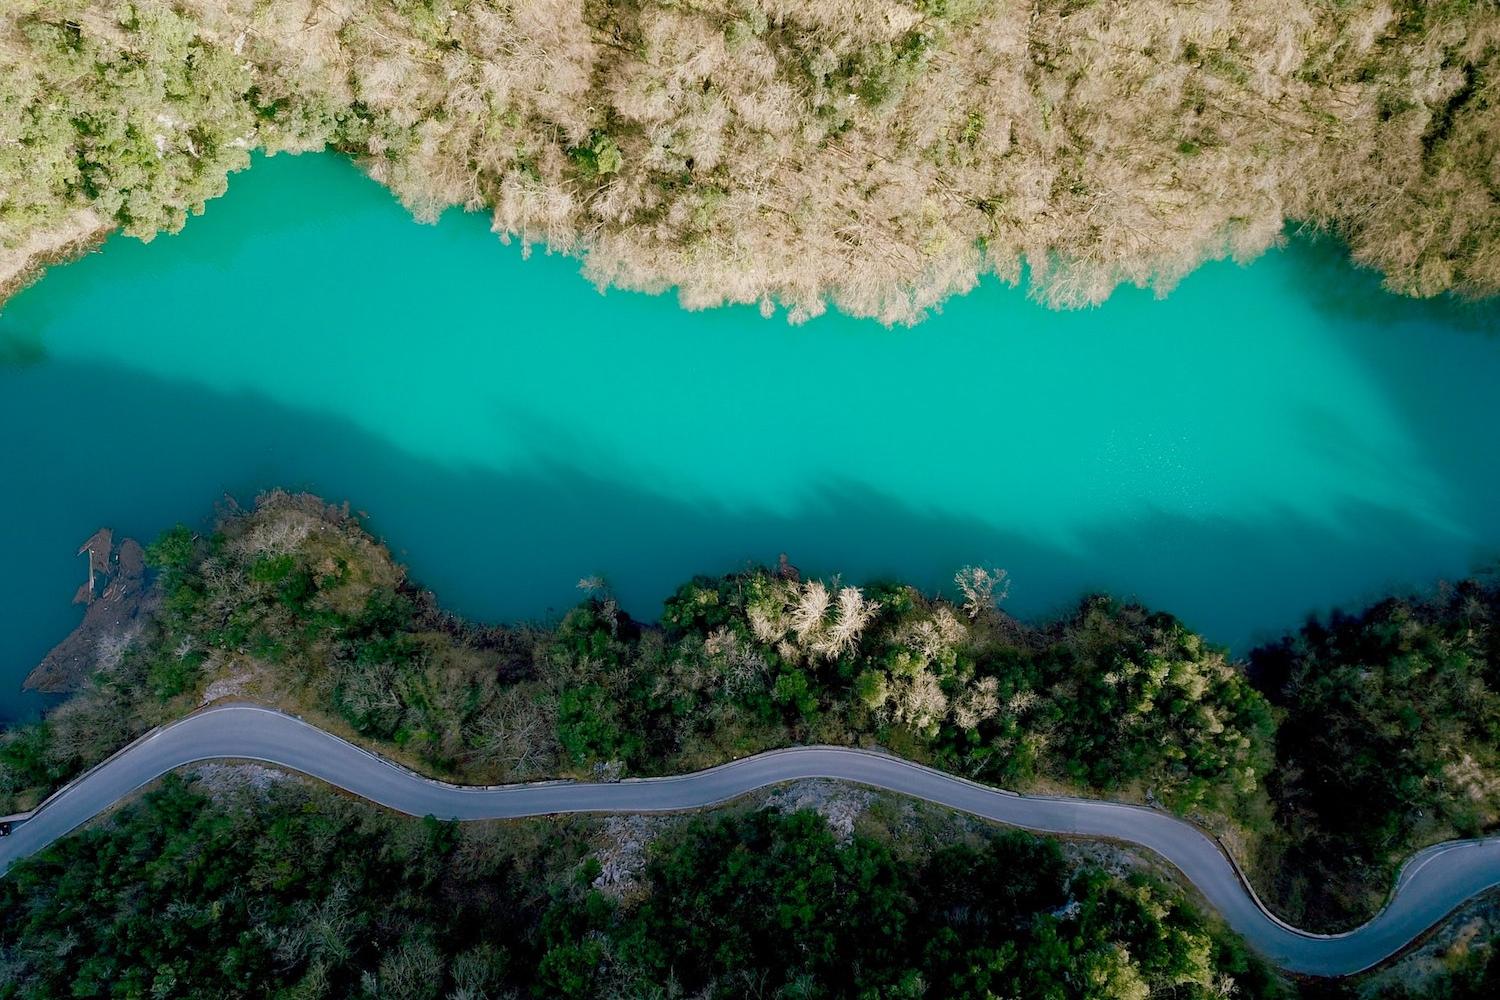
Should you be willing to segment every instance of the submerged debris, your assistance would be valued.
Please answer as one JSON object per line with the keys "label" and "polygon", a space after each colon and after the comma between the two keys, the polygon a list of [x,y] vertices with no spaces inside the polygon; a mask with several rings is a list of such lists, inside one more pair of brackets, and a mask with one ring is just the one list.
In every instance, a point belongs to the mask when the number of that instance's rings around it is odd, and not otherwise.
{"label": "submerged debris", "polygon": [[[89,555],[89,578],[75,595],[75,602],[89,605],[82,622],[70,635],[50,651],[25,679],[24,688],[49,694],[75,690],[93,671],[113,669],[144,626],[145,616],[152,611],[159,598],[145,583],[144,549],[132,539],[124,539],[116,549],[110,529],[100,529],[78,551]],[[101,583],[104,589],[94,596]]]}

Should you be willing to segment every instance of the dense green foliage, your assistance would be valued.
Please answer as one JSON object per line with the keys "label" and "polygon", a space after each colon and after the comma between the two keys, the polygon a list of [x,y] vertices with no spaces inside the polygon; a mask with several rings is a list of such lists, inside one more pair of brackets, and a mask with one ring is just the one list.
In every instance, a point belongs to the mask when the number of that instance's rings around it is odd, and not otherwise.
{"label": "dense green foliage", "polygon": [[25,71],[0,73],[0,93],[8,110],[0,119],[0,189],[0,232],[19,234],[57,224],[84,205],[139,238],[182,228],[189,210],[201,211],[203,202],[224,193],[227,173],[249,164],[249,140],[258,122],[246,96],[253,83],[249,65],[228,49],[201,36],[193,19],[159,3],[118,3],[104,25],[89,17],[87,3],[59,3],[17,20],[13,28],[32,55]]}
{"label": "dense green foliage", "polygon": [[0,884],[0,996],[160,997],[203,996],[323,995],[436,997],[445,982],[491,996],[513,966],[526,967],[525,943],[549,901],[546,876],[575,859],[580,847],[563,826],[529,825],[508,836],[494,829],[457,829],[440,823],[394,820],[376,809],[296,785],[274,787],[267,798],[242,790],[221,804],[174,778],[111,822],[59,842],[42,855],[20,865]]}
{"label": "dense green foliage", "polygon": [[164,567],[165,608],[149,659],[160,664],[163,650],[190,650],[276,678],[277,689],[305,707],[337,714],[362,735],[394,743],[438,770],[479,773],[517,752],[517,732],[529,731],[533,772],[617,762],[633,772],[661,771],[811,736],[837,742],[880,741],[970,775],[1018,784],[1048,778],[1108,791],[1146,786],[1177,809],[1228,808],[1254,791],[1269,762],[1270,712],[1240,671],[1170,616],[1098,598],[1086,600],[1072,617],[1043,630],[1028,630],[999,615],[968,573],[971,601],[963,608],[895,584],[864,591],[760,571],[686,585],[666,603],[661,630],[632,622],[607,596],[592,596],[549,633],[475,633],[443,619],[424,598],[404,587],[399,569],[343,512],[303,498],[274,495],[249,514],[225,519],[214,536],[192,546],[179,531],[151,547],[151,560]]}
{"label": "dense green foliage", "polygon": [[742,996],[756,989],[769,996],[1144,997],[1171,988],[1178,997],[1208,996],[1231,975],[1250,996],[1271,987],[1236,948],[1214,938],[1200,920],[1161,886],[1141,877],[1120,881],[1095,870],[1072,871],[1055,844],[1022,834],[997,835],[982,846],[941,848],[914,866],[900,864],[877,842],[858,836],[840,847],[817,815],[761,813],[730,820],[701,820],[656,857],[649,871],[650,896],[627,920],[615,953],[655,982],[673,975],[688,995]]}
{"label": "dense green foliage", "polygon": [[1374,994],[1372,1000],[1489,1000],[1500,995],[1500,940],[1492,940],[1466,957],[1453,968],[1434,978],[1434,981],[1410,986],[1392,986]]}
{"label": "dense green foliage", "polygon": [[175,528],[147,549],[162,602],[142,635],[100,663],[87,688],[39,722],[0,735],[0,810],[21,808],[142,730],[213,696],[242,695],[284,705],[423,769],[464,781],[489,782],[550,776],[672,773],[799,741],[878,746],[961,774],[1014,787],[1072,788],[1162,803],[1239,837],[1262,895],[1289,918],[1311,926],[1349,923],[1377,908],[1398,862],[1423,843],[1492,829],[1500,806],[1500,706],[1493,621],[1499,601],[1493,585],[1467,582],[1430,601],[1388,601],[1359,616],[1341,616],[1256,653],[1248,673],[1170,616],[1096,596],[1059,621],[1032,628],[1001,614],[993,603],[1001,575],[969,569],[958,575],[959,603],[894,584],[860,588],[799,579],[788,567],[693,581],[667,601],[659,627],[635,622],[597,589],[552,628],[477,629],[445,616],[344,509],[277,492],[249,511],[230,512],[209,536]]}
{"label": "dense green foliage", "polygon": [[[972,598],[964,608],[895,584],[864,591],[758,571],[685,585],[666,605],[662,628],[642,627],[605,596],[590,597],[551,630],[473,630],[442,615],[346,513],[311,498],[272,493],[252,512],[227,516],[208,538],[177,528],[148,548],[147,559],[158,572],[163,601],[150,629],[78,699],[74,714],[92,721],[94,701],[141,726],[181,710],[197,692],[216,682],[340,723],[437,771],[478,779],[516,778],[609,764],[637,773],[676,770],[798,740],[879,742],[972,776],[1015,784],[1047,779],[1108,791],[1150,789],[1177,809],[1230,809],[1255,791],[1269,761],[1270,714],[1236,667],[1169,616],[1090,598],[1068,620],[1034,631],[1000,615],[967,575]],[[13,790],[48,783],[80,758],[49,759],[46,732],[14,737],[0,752],[18,760],[7,779]],[[135,704],[122,713],[118,693],[135,684]],[[96,759],[114,747],[101,739],[92,748]]]}
{"label": "dense green foliage", "polygon": [[652,848],[640,891],[623,900],[596,887],[600,861],[588,850],[588,824],[545,821],[473,827],[400,819],[300,784],[275,784],[265,793],[239,785],[206,797],[194,783],[173,779],[105,825],[59,842],[0,883],[0,996],[337,996],[399,998],[538,996],[743,997],[1084,996],[1135,1000],[1167,990],[1173,997],[1207,997],[1234,982],[1243,996],[1268,995],[1275,987],[1236,946],[1215,934],[1170,889],[1139,876],[1123,880],[1068,863],[1055,843],[1011,833],[933,852],[910,844],[902,861],[868,833],[839,843],[817,813],[764,811],[704,817],[680,825]]}
{"label": "dense green foliage", "polygon": [[[867,596],[845,586],[820,616],[823,586],[752,574],[689,584],[668,601],[664,617],[667,639],[678,657],[754,655],[762,685],[745,678],[741,704],[800,727],[859,734],[927,758],[952,771],[1013,784],[1047,778],[1107,791],[1147,785],[1177,809],[1232,808],[1240,797],[1253,792],[1266,767],[1271,722],[1268,707],[1236,668],[1170,616],[1101,598],[1089,598],[1068,618],[1033,631],[978,604],[962,609],[896,584],[874,588]],[[840,629],[856,618],[861,625],[839,645]]]}
{"label": "dense green foliage", "polygon": [[1254,663],[1285,714],[1278,731],[1278,764],[1269,781],[1286,844],[1278,894],[1290,909],[1311,904],[1317,911],[1346,920],[1361,917],[1381,900],[1390,870],[1417,844],[1455,835],[1472,836],[1493,828],[1500,815],[1500,634],[1493,626],[1500,614],[1500,587],[1468,580],[1427,601],[1385,600],[1359,615],[1337,615],[1327,622],[1312,621],[1295,637],[1257,652]]}

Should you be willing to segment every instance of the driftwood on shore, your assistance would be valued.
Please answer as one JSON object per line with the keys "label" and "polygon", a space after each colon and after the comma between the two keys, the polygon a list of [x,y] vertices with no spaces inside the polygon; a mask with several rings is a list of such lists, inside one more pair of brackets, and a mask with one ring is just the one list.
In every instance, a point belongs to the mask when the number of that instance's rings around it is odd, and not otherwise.
{"label": "driftwood on shore", "polygon": [[[111,531],[106,528],[93,535],[78,551],[89,555],[88,580],[80,586],[74,600],[88,605],[83,621],[69,636],[51,650],[27,676],[23,686],[28,690],[57,693],[75,690],[93,670],[113,664],[139,632],[154,602],[151,590],[146,586],[143,548],[132,539],[125,539],[115,548]],[[102,577],[103,589],[95,595]]]}
{"label": "driftwood on shore", "polygon": [[95,598],[96,576],[109,574],[113,549],[113,534],[110,528],[101,528],[79,548],[77,555],[89,554],[88,577],[75,594],[73,603],[91,605]]}

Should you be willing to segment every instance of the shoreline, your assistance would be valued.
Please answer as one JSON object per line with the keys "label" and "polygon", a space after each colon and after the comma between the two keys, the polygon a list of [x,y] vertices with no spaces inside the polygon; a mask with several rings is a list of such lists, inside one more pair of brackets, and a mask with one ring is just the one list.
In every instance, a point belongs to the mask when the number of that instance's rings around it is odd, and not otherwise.
{"label": "shoreline", "polygon": [[[9,299],[43,278],[50,268],[74,262],[90,253],[98,251],[118,227],[94,220],[91,227],[80,233],[71,233],[48,245],[29,250],[24,248],[10,252],[21,256],[15,263],[0,256],[0,266],[5,267],[0,273],[0,311],[4,308]],[[93,216],[92,210],[84,209],[88,215]]]}
{"label": "shoreline", "polygon": [[[1314,242],[1329,239],[1336,241],[1339,260],[1355,270],[1368,270],[1381,278],[1381,289],[1403,304],[1438,298],[1464,308],[1483,308],[1500,302],[1500,291],[1479,291],[1466,287],[1444,288],[1434,295],[1391,285],[1389,271],[1357,254],[1347,235],[1319,221],[1285,216],[1279,236],[1245,253],[1214,243],[1200,244],[1191,264],[1178,257],[1157,267],[1148,259],[1129,264],[1130,278],[1118,277],[1102,295],[1076,301],[1051,295],[1047,287],[1074,273],[1081,282],[1097,276],[1095,264],[1069,258],[1053,249],[1051,262],[1044,268],[1025,261],[1011,268],[981,255],[945,291],[920,293],[924,302],[913,312],[898,319],[849,306],[840,281],[817,290],[818,308],[808,310],[779,299],[726,293],[706,298],[682,284],[665,283],[647,272],[611,261],[606,274],[595,266],[594,257],[604,249],[579,239],[561,239],[556,246],[545,237],[533,240],[490,226],[497,240],[506,244],[519,237],[526,248],[539,247],[547,254],[562,256],[578,265],[578,278],[602,291],[610,289],[653,296],[673,294],[681,311],[704,312],[759,304],[766,320],[782,314],[794,326],[829,314],[873,322],[888,329],[900,326],[912,329],[940,316],[944,306],[971,293],[980,283],[991,280],[1024,288],[1025,295],[1050,312],[1065,313],[1100,307],[1124,287],[1153,288],[1158,299],[1170,298],[1179,283],[1210,264],[1232,259],[1242,267],[1251,266],[1272,251],[1284,249],[1289,238],[1302,235]],[[38,234],[29,242],[43,245],[0,252],[0,312],[11,298],[42,279],[51,268],[70,264],[100,249],[121,228],[117,223],[100,221],[90,207],[79,209],[80,223],[55,234]],[[357,153],[331,145],[318,149],[280,151],[286,155],[321,154],[346,159],[398,201],[401,193],[368,167]],[[916,298],[920,290],[906,281],[866,286],[885,299]],[[412,225],[434,221],[411,215]],[[252,151],[264,157],[277,154],[262,148]],[[480,210],[492,214],[496,207],[487,203]],[[153,237],[177,231],[158,230]]]}
{"label": "shoreline", "polygon": [[[1190,9],[1161,0],[1139,0],[1129,19],[1101,6],[1025,9],[968,4],[698,7],[652,2],[562,6],[543,19],[528,11],[467,12],[435,21],[393,8],[243,10],[215,2],[130,24],[83,16],[62,45],[35,10],[6,25],[19,98],[12,131],[25,152],[0,166],[21,242],[77,212],[83,197],[135,236],[176,229],[246,163],[249,150],[347,149],[419,219],[433,220],[452,207],[489,211],[499,235],[569,253],[589,247],[585,273],[599,285],[677,291],[686,307],[751,302],[800,322],[833,308],[890,325],[911,324],[991,270],[1011,280],[1030,267],[1030,295],[1055,306],[1096,304],[1125,284],[1165,292],[1204,259],[1250,259],[1276,243],[1292,219],[1341,233],[1360,262],[1381,268],[1390,287],[1422,298],[1445,290],[1500,291],[1490,176],[1496,138],[1489,90],[1500,22],[1492,5],[1456,6],[1427,21],[1421,4],[1403,3],[1371,21],[1372,11],[1301,1],[1290,8]],[[116,115],[130,109],[130,134],[92,136],[85,122]],[[183,74],[170,89],[125,84],[143,57],[146,74]],[[71,241],[52,233],[36,246],[56,250]],[[29,250],[0,285],[12,291]],[[79,78],[76,59],[102,70]]]}

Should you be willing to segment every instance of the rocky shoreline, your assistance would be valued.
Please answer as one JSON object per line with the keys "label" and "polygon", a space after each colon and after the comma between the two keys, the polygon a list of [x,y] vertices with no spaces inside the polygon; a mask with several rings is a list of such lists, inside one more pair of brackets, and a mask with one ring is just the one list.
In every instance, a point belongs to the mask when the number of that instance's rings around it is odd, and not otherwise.
{"label": "rocky shoreline", "polygon": [[115,547],[110,529],[101,529],[79,548],[79,554],[90,553],[90,575],[75,597],[75,602],[88,605],[83,619],[70,635],[52,649],[24,679],[23,689],[45,693],[65,693],[78,689],[92,672],[112,667],[143,628],[146,619],[159,602],[159,595],[148,585],[143,549],[135,540],[126,538]]}

